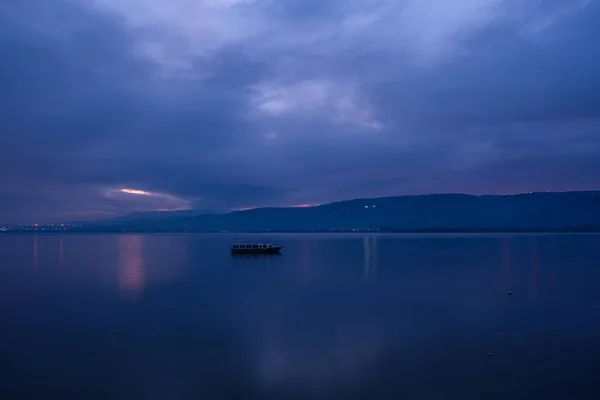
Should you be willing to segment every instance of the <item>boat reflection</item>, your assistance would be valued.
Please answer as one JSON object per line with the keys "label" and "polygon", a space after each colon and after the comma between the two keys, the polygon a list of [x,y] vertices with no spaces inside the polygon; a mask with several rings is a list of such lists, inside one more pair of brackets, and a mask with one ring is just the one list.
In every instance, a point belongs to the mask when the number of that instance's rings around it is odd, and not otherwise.
{"label": "boat reflection", "polygon": [[236,259],[267,259],[275,257],[282,257],[282,254],[278,253],[273,253],[275,254],[231,254],[231,258],[232,257]]}
{"label": "boat reflection", "polygon": [[141,297],[145,288],[145,276],[143,258],[143,236],[139,235],[123,235],[119,237],[119,280],[120,294],[123,299],[135,301]]}
{"label": "boat reflection", "polygon": [[377,236],[365,236],[363,240],[364,262],[364,279],[368,279],[371,277],[375,277],[377,273],[378,260],[377,259],[378,254],[377,243]]}

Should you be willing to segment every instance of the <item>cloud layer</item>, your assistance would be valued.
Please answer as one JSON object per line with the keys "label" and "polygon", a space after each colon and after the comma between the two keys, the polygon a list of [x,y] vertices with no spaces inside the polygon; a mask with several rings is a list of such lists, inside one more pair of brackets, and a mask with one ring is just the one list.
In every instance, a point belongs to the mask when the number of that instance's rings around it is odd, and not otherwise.
{"label": "cloud layer", "polygon": [[[321,1],[229,0],[10,0],[0,3],[0,121],[0,222],[30,222],[63,220],[70,215],[116,215],[138,210],[195,208],[221,210],[269,205],[321,203],[348,198],[434,192],[503,192],[597,188],[600,172],[600,57],[598,50],[600,2],[564,0],[344,0]],[[159,194],[150,202],[148,196],[110,196],[124,188]]]}

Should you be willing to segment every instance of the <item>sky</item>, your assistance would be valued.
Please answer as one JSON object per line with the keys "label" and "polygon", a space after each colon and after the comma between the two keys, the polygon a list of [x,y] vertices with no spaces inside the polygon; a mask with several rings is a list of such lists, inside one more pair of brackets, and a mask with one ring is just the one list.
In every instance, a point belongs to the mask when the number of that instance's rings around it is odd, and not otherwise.
{"label": "sky", "polygon": [[0,223],[39,223],[97,219],[138,211],[199,209],[216,212],[253,207],[319,204],[353,198],[432,193],[500,193],[600,189],[600,183],[600,0],[33,0],[1,0],[0,11]]}

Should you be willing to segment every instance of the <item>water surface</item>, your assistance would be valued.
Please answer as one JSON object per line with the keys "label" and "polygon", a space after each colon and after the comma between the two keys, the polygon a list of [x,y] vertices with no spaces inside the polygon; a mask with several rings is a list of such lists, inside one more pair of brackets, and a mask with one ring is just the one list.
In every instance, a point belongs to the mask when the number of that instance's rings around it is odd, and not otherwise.
{"label": "water surface", "polygon": [[[0,242],[0,399],[302,399],[306,398],[341,399],[509,399],[600,399],[600,235],[289,235],[1,235]],[[235,241],[267,241],[286,245],[281,256],[230,256],[228,246]]]}

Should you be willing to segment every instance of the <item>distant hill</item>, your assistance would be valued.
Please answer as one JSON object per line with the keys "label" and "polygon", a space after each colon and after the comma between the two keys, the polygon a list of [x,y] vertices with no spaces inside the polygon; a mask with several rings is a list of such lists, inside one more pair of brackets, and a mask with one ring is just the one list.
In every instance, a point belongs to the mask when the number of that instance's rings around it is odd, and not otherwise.
{"label": "distant hill", "polygon": [[150,222],[156,222],[179,218],[185,218],[194,217],[205,214],[219,214],[211,210],[180,210],[176,211],[159,211],[137,212],[114,218],[102,221],[100,223],[108,225],[127,222],[132,223],[137,222],[141,222],[145,223]]}
{"label": "distant hill", "polygon": [[369,231],[508,231],[531,230],[566,230],[587,231],[600,230],[600,191],[583,192],[537,193],[513,195],[490,195],[478,196],[459,194],[448,194],[390,197],[371,199],[358,199],[333,203],[307,208],[261,208],[224,214],[206,214],[200,211],[189,211],[154,213],[139,213],[114,220],[84,224],[76,230],[91,231],[164,232],[214,232],[227,231],[231,232],[284,231]]}

